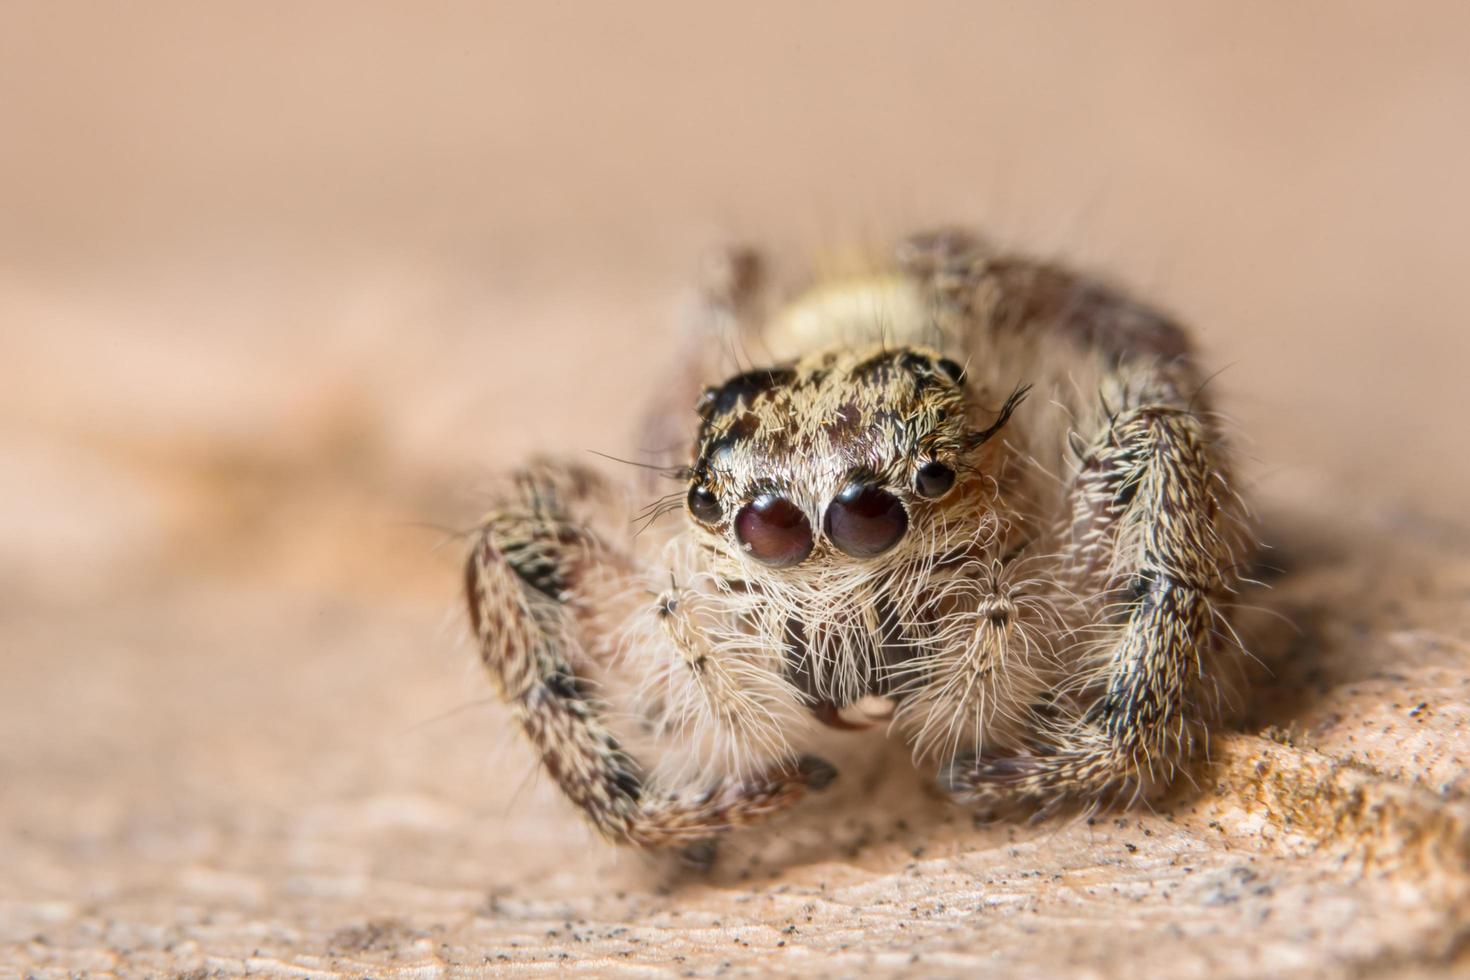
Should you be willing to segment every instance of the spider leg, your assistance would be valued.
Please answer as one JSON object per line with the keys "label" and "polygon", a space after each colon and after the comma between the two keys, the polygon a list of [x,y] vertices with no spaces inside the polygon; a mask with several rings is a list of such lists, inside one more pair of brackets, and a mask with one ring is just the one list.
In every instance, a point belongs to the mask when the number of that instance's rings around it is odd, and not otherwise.
{"label": "spider leg", "polygon": [[605,624],[597,607],[597,582],[623,579],[633,572],[629,559],[609,547],[576,512],[609,492],[592,472],[572,467],[542,466],[520,474],[515,493],[485,520],[473,541],[465,568],[465,589],[471,623],[485,666],[556,784],[603,836],[613,841],[649,847],[684,847],[705,861],[708,840],[725,829],[748,824],[790,806],[808,790],[822,788],[834,775],[829,765],[816,759],[793,760],[748,777],[724,779],[692,791],[664,791],[650,780],[646,767],[625,748],[607,724],[605,706],[595,697],[586,676],[592,631]]}
{"label": "spider leg", "polygon": [[966,355],[972,387],[991,394],[1014,385],[1017,374],[1047,394],[1050,413],[1034,408],[1004,435],[1037,466],[1018,473],[1020,496],[1049,501],[1054,492],[1049,481],[1068,471],[1067,445],[1078,460],[1059,489],[1063,526],[1035,552],[1057,555],[1055,608],[1065,613],[1069,628],[1055,631],[1063,678],[1032,709],[1030,744],[1014,755],[964,755],[950,762],[944,778],[959,797],[994,807],[1018,799],[1046,805],[1068,797],[1099,803],[1123,798],[1169,778],[1203,741],[1219,700],[1218,678],[1228,643],[1218,603],[1236,581],[1234,549],[1243,525],[1212,416],[1204,409],[1188,336],[1173,320],[1108,286],[1054,265],[990,253],[981,240],[954,230],[918,235],[899,248],[899,263],[928,290],[936,319]]}
{"label": "spider leg", "polygon": [[917,233],[902,240],[895,249],[894,260],[900,269],[932,290],[937,301],[952,308],[969,309],[969,297],[978,278],[984,274],[994,252],[981,237],[964,228],[939,228]]}
{"label": "spider leg", "polygon": [[1230,585],[1233,565],[1230,541],[1234,520],[1217,450],[1207,422],[1166,385],[1120,385],[1121,398],[1087,448],[1071,489],[1071,521],[1062,538],[1066,574],[1085,597],[1093,621],[1080,632],[1096,638],[1080,644],[1072,682],[1055,698],[1076,708],[1059,719],[1036,722],[1040,737],[1035,754],[973,760],[951,767],[946,780],[961,798],[994,806],[1007,798],[1046,804],[1067,797],[1103,803],[1138,794],[1156,782],[1167,782],[1201,744],[1218,703],[1216,659],[1224,645],[1216,630],[1216,603]]}
{"label": "spider leg", "polygon": [[766,264],[760,252],[746,245],[729,245],[711,252],[703,263],[690,304],[684,313],[682,334],[670,374],[646,407],[638,430],[638,448],[655,464],[674,466],[685,463],[698,419],[694,411],[703,389],[767,359],[755,339],[768,291]]}

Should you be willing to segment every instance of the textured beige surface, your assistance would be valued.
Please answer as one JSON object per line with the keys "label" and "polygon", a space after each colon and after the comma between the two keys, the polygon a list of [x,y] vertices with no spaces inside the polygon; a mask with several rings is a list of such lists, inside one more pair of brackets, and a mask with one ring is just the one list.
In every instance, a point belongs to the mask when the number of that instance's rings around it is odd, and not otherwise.
{"label": "textured beige surface", "polygon": [[[1344,7],[927,5],[915,10],[744,5],[737,20],[700,19],[676,7],[405,8],[152,5],[134,9],[12,2],[0,13],[0,841],[0,973],[410,975],[502,970],[709,974],[768,971],[1107,976],[1437,975],[1470,969],[1470,528],[1462,515],[1470,453],[1458,412],[1470,351],[1470,294],[1459,282],[1470,209],[1470,27],[1461,7]],[[1255,675],[1239,731],[1219,737],[1212,767],[1166,808],[1087,821],[981,825],[939,799],[881,737],[837,739],[830,752],[843,774],[830,793],[772,826],[733,837],[707,877],[599,844],[540,779],[477,671],[458,616],[456,528],[473,521],[485,477],[533,450],[618,452],[666,350],[678,286],[706,243],[726,235],[761,237],[792,253],[938,220],[984,222],[1001,240],[1108,270],[1197,323],[1245,439],[1272,587],[1242,598]]]}
{"label": "textured beige surface", "polygon": [[1302,970],[1332,974],[1462,967],[1469,920],[1470,807],[1462,800],[1467,758],[1465,636],[1470,627],[1470,565],[1439,546],[1373,526],[1366,543],[1345,551],[1313,539],[1291,545],[1292,572],[1267,602],[1306,627],[1261,643],[1278,678],[1255,721],[1267,734],[1222,737],[1198,795],[1157,812],[1028,825],[979,826],[929,793],[897,754],[866,738],[835,754],[844,776],[828,797],[768,829],[731,840],[715,873],[701,878],[594,842],[530,768],[498,709],[479,706],[435,720],[478,694],[427,607],[402,608],[260,588],[153,588],[65,618],[53,610],[7,609],[11,703],[2,731],[7,785],[25,787],[26,803],[5,807],[0,959],[55,970],[396,973],[515,964],[569,964],[585,970],[783,968],[824,972],[999,969],[1019,975],[1252,975]]}

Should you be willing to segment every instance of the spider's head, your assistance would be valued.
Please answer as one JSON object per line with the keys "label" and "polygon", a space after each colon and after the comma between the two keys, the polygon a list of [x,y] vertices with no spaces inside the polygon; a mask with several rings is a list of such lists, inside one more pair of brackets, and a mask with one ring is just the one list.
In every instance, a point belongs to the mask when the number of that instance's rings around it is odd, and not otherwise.
{"label": "spider's head", "polygon": [[984,509],[974,506],[986,474],[979,464],[981,446],[1003,426],[1025,392],[1014,393],[997,415],[972,406],[961,365],[925,347],[817,352],[789,366],[745,372],[705,391],[697,407],[702,421],[691,468],[687,504],[689,515],[716,548],[758,570],[845,566],[914,550],[916,541],[933,542],[941,525],[947,540],[979,531]]}

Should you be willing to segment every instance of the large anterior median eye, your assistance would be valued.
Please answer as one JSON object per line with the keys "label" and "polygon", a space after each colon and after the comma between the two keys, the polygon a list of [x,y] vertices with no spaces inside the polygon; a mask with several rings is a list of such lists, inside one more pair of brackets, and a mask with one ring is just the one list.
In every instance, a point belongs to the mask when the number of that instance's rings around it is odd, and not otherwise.
{"label": "large anterior median eye", "polygon": [[825,529],[828,536],[843,552],[854,557],[871,557],[885,552],[897,544],[906,531],[908,523],[907,513],[898,498],[881,488],[854,481],[835,497],[826,510]]}
{"label": "large anterior median eye", "polygon": [[765,564],[777,567],[788,567],[801,563],[810,553],[813,546],[812,530],[806,515],[791,501],[773,494],[765,494],[745,505],[737,514],[735,524],[737,538],[751,556]]}

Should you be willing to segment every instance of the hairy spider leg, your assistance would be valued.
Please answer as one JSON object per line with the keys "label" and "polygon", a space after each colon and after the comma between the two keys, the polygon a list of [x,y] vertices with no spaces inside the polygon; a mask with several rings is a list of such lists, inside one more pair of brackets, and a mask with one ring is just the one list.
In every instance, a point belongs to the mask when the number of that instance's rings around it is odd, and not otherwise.
{"label": "hairy spider leg", "polygon": [[585,678],[585,605],[579,601],[582,584],[600,571],[625,576],[629,559],[608,547],[574,512],[576,505],[607,496],[607,489],[593,472],[575,467],[545,464],[519,474],[514,496],[485,519],[474,540],[464,573],[471,623],[484,664],[539,756],[544,769],[599,833],[611,841],[655,848],[685,848],[698,859],[713,855],[706,842],[721,832],[757,821],[792,805],[808,791],[824,787],[836,773],[816,758],[795,758],[755,776],[719,779],[698,788],[660,788],[605,724],[604,708]]}

